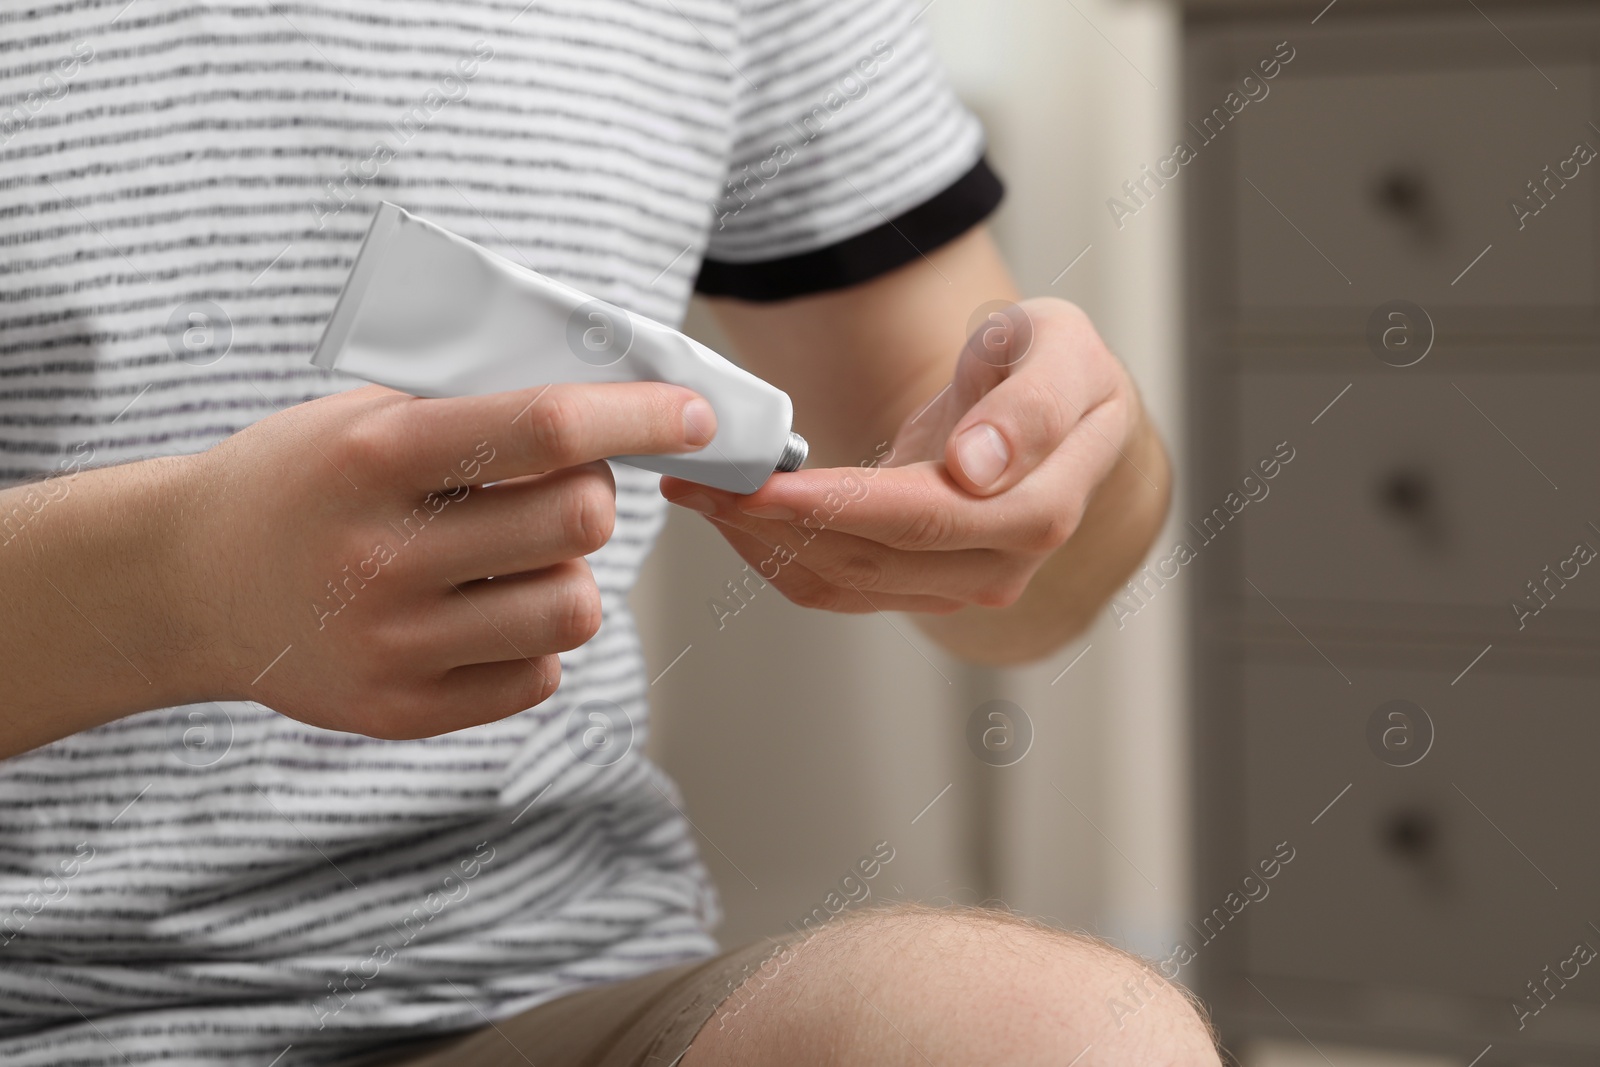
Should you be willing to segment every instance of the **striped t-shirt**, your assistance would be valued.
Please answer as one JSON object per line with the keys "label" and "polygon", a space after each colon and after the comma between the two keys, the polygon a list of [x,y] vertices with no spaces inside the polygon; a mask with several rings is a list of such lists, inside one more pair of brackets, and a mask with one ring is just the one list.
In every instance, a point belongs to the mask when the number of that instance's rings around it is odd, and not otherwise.
{"label": "striped t-shirt", "polygon": [[[981,131],[938,75],[913,6],[888,0],[45,0],[0,11],[0,485],[69,470],[202,450],[274,411],[354,385],[307,363],[377,202],[388,199],[536,269],[641,314],[676,324],[692,289],[766,301],[852,284],[903,263],[970,227],[993,207],[999,188],[981,161]],[[664,514],[655,476],[619,466],[616,536],[590,559],[606,612],[599,635],[564,659],[561,691],[540,706],[503,721],[424,741],[381,741],[309,727],[252,702],[143,712],[0,763],[0,1063],[326,1064],[408,1037],[481,1025],[568,991],[712,952],[716,903],[671,783],[643,757],[647,683],[626,597]],[[0,551],[25,551],[35,497],[0,511]]]}

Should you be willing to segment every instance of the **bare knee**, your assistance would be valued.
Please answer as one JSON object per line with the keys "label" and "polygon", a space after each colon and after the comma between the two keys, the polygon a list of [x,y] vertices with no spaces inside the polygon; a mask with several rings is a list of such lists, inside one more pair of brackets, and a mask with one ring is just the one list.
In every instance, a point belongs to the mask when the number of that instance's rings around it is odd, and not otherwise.
{"label": "bare knee", "polygon": [[1166,1067],[1216,1067],[1220,1063],[1208,1028],[1190,999],[1147,965],[1100,942],[987,911],[902,907],[861,913],[838,921],[802,942],[784,948],[717,1012],[683,1061],[685,1067],[790,1063],[907,1065],[991,1063],[1089,1067],[1156,1063]]}

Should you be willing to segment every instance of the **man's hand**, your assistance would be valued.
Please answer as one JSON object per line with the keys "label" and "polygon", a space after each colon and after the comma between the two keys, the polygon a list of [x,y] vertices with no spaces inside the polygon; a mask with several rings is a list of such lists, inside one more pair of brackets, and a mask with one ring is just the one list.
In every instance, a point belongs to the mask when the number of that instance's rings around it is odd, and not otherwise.
{"label": "man's hand", "polygon": [[1090,498],[1117,461],[1141,415],[1137,396],[1124,370],[1076,306],[1047,299],[995,307],[963,348],[952,380],[933,402],[904,421],[882,461],[890,469],[826,469],[775,475],[758,493],[742,497],[669,478],[662,486],[670,501],[708,514],[740,555],[790,598],[801,605],[842,612],[896,610],[947,613],[972,605],[1001,609],[1016,603],[1041,565],[1075,533]]}
{"label": "man's hand", "polygon": [[72,478],[0,554],[0,584],[25,611],[0,618],[0,672],[10,680],[0,712],[0,757],[135,711],[205,700],[249,699],[316,726],[388,738],[430,736],[506,717],[547,699],[560,681],[557,653],[582,645],[600,627],[600,596],[583,557],[609,540],[615,517],[614,483],[602,456],[694,451],[715,432],[712,408],[688,389],[646,383],[556,386],[473,398],[423,400],[373,386],[303,404],[263,420],[199,455],[85,472]]}
{"label": "man's hand", "polygon": [[670,498],[708,512],[740,554],[794,600],[838,611],[910,610],[921,628],[958,656],[990,664],[1018,663],[1046,656],[1084,630],[1144,556],[1163,521],[1171,487],[1166,455],[1123,368],[1078,308],[1053,299],[1016,304],[1016,287],[986,230],[982,226],[904,266],[858,286],[772,304],[719,300],[711,306],[749,368],[790,392],[816,462],[839,467],[881,462],[890,468],[815,470],[779,475],[746,499],[670,480],[663,485]]}

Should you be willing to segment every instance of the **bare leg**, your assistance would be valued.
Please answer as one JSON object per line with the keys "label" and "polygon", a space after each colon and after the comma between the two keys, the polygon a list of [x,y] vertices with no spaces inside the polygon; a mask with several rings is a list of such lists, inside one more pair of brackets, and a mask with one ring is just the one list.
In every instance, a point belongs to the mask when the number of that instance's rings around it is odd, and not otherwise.
{"label": "bare leg", "polygon": [[843,918],[776,956],[743,983],[699,1033],[682,1061],[683,1067],[770,1067],[782,1064],[895,1067],[995,1064],[1055,1067],[1218,1067],[1220,1062],[1210,1032],[1191,1001],[1147,965],[1098,942],[983,911],[896,907]]}

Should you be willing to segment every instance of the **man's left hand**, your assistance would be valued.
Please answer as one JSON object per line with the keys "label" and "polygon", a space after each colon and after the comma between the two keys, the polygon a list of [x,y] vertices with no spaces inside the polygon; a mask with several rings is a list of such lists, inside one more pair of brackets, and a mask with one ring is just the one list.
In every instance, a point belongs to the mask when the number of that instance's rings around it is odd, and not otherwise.
{"label": "man's left hand", "polygon": [[751,567],[798,605],[849,613],[892,610],[947,614],[968,606],[1005,607],[1017,602],[1042,564],[1074,534],[1094,493],[1116,465],[1144,416],[1132,381],[1080,309],[1062,300],[1038,299],[1009,305],[999,303],[967,341],[949,386],[902,424],[893,440],[859,466],[776,474],[755,494],[741,496],[673,478],[663,479],[662,491],[673,503],[705,513]]}

